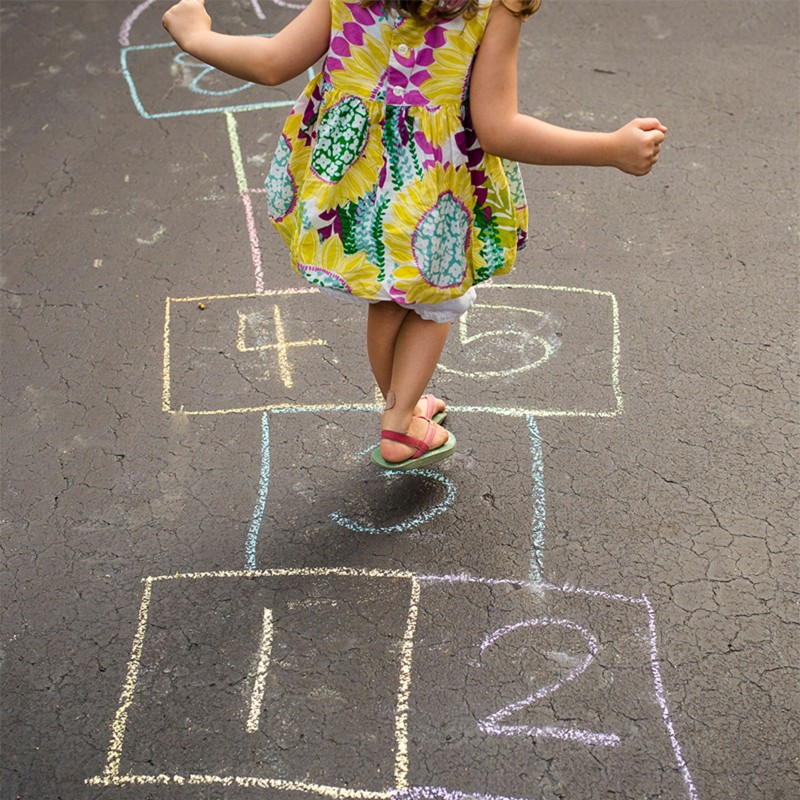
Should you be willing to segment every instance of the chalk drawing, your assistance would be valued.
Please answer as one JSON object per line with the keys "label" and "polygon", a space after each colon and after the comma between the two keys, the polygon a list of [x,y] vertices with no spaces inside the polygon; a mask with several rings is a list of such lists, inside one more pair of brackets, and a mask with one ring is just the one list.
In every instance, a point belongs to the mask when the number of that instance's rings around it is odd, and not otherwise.
{"label": "chalk drawing", "polygon": [[[335,798],[418,800],[528,800],[489,794],[464,793],[444,786],[409,786],[408,719],[411,690],[414,640],[422,588],[426,585],[472,583],[526,587],[540,595],[547,592],[586,595],[644,607],[648,620],[650,665],[655,696],[678,769],[691,800],[698,796],[675,733],[664,690],[658,657],[655,613],[648,597],[632,598],[617,594],[546,583],[543,576],[545,509],[542,448],[536,417],[615,417],[624,411],[619,381],[620,337],[618,304],[613,293],[575,287],[495,284],[482,289],[529,289],[583,293],[611,300],[611,382],[616,405],[606,410],[547,408],[541,409],[450,405],[451,412],[489,413],[525,418],[530,438],[532,491],[532,535],[529,581],[462,575],[416,575],[404,571],[355,569],[346,567],[255,570],[256,549],[266,504],[270,477],[269,414],[329,411],[379,411],[380,398],[371,403],[279,404],[205,411],[172,409],[170,378],[170,314],[174,303],[200,303],[233,297],[283,297],[317,292],[312,288],[265,291],[260,248],[250,195],[264,191],[248,187],[234,113],[293,105],[294,99],[150,113],[142,105],[129,65],[132,53],[175,47],[172,43],[130,46],[130,30],[135,21],[156,0],[144,0],[125,18],[119,31],[122,71],[139,115],[150,119],[224,112],[238,189],[244,207],[255,275],[256,294],[166,299],[162,407],[166,412],[198,415],[261,412],[261,465],[257,498],[247,536],[245,571],[181,573],[146,578],[131,653],[118,706],[111,727],[111,737],[103,773],[85,782],[96,785],[214,785],[281,789]],[[411,595],[399,659],[399,683],[394,714],[395,756],[393,786],[376,792],[319,783],[247,776],[193,774],[121,775],[120,768],[128,716],[135,699],[153,587],[160,581],[264,576],[329,576],[410,581]],[[577,633],[586,644],[587,654],[567,676],[497,710],[480,722],[480,728],[489,735],[550,737],[587,746],[620,746],[620,736],[559,726],[526,727],[508,724],[507,717],[550,696],[585,672],[598,652],[598,640],[586,627],[568,619],[541,617],[503,626],[482,640],[481,653],[491,650],[500,639],[524,628],[556,627]],[[477,378],[509,377],[536,369],[552,357],[559,342],[510,328],[470,333],[466,315],[458,326],[462,345],[516,336],[539,348],[542,354],[520,366],[473,372],[440,365],[442,373]],[[246,315],[239,313],[236,349],[242,353],[275,349],[283,385],[293,385],[288,348],[327,345],[323,339],[289,342],[286,337],[279,305],[273,304],[275,344],[248,346],[245,341]],[[250,732],[258,730],[274,634],[272,610],[264,608],[247,727]],[[351,530],[369,533],[393,533],[411,529],[443,513],[453,502],[457,486],[448,478],[426,469],[410,472],[440,482],[448,492],[443,502],[410,520],[386,528],[364,527],[336,511],[330,519]],[[248,90],[252,84],[215,92],[198,85],[210,75],[211,67],[190,63],[180,54],[173,60],[181,67],[200,71],[186,88],[198,95],[227,96]],[[544,316],[545,312],[523,306],[480,303],[473,308]],[[306,4],[272,0],[276,6],[294,9],[306,8]],[[259,0],[250,0],[257,18],[266,19]]]}
{"label": "chalk drawing", "polygon": [[343,515],[339,512],[333,512],[328,516],[332,521],[355,532],[376,535],[381,535],[405,532],[423,524],[442,514],[452,506],[456,493],[456,487],[454,482],[440,473],[425,469],[414,469],[400,475],[383,471],[384,480],[391,481],[401,480],[407,477],[420,476],[439,482],[445,487],[447,494],[443,501],[437,504],[432,508],[405,521],[391,526],[378,527],[363,525]]}
{"label": "chalk drawing", "polygon": [[291,367],[288,356],[290,348],[298,347],[327,346],[327,341],[320,339],[315,339],[292,341],[287,339],[279,304],[274,304],[273,309],[273,319],[275,339],[274,343],[249,346],[245,343],[248,315],[238,312],[239,321],[237,333],[236,345],[238,352],[257,352],[269,350],[275,350],[277,356],[281,380],[286,388],[292,388],[294,384]]}
{"label": "chalk drawing", "polygon": [[150,238],[141,238],[137,237],[136,241],[142,245],[152,245],[158,242],[163,236],[166,231],[166,229],[163,225],[159,225],[158,229],[154,233]]}
{"label": "chalk drawing", "polygon": [[416,628],[421,589],[420,581],[413,577],[411,588],[411,595],[408,615],[400,657],[400,677],[395,716],[396,757],[395,762],[395,783],[398,788],[406,788],[408,784],[409,761],[408,756],[408,718],[414,636]]}
{"label": "chalk drawing", "polygon": [[267,412],[263,412],[261,422],[261,455],[259,483],[257,499],[247,536],[245,548],[245,568],[254,570],[256,566],[256,551],[268,493],[270,470],[269,430],[269,417]]}
{"label": "chalk drawing", "polygon": [[[120,58],[121,70],[129,89],[132,101],[140,116],[146,119],[165,119],[186,116],[247,112],[267,109],[286,108],[293,106],[296,99],[261,100],[248,103],[230,104],[162,111],[147,110],[141,98],[131,67],[132,58],[137,57],[141,53],[150,53],[170,49],[178,49],[177,45],[172,42],[125,46],[121,51]],[[188,87],[189,94],[214,94],[209,92],[200,91],[196,88]],[[255,84],[248,84],[235,91],[253,90]],[[308,81],[315,76],[312,68],[305,73]],[[272,92],[268,87],[258,87],[259,92]],[[273,34],[260,34],[268,38]],[[210,73],[206,71],[203,78]],[[214,68],[208,67],[209,72]],[[164,94],[159,100],[168,95]]]}
{"label": "chalk drawing", "polygon": [[[546,337],[530,335],[527,331],[509,330],[487,331],[472,335],[468,334],[468,321],[471,310],[462,315],[459,321],[459,341],[462,346],[466,347],[480,339],[494,337],[517,337],[521,339],[521,344],[526,346],[531,343],[540,346],[544,352],[538,359],[531,361],[527,360],[527,353],[524,348],[520,346],[520,352],[527,362],[520,366],[500,370],[480,371],[465,371],[452,368],[439,362],[438,367],[442,372],[467,377],[477,378],[506,377],[533,370],[549,359],[558,346],[557,342],[552,342]],[[544,312],[533,309],[504,305],[495,305],[480,303],[475,303],[472,309],[493,309],[532,314],[541,317],[545,316]]]}
{"label": "chalk drawing", "polygon": [[[611,319],[608,341],[610,345],[609,360],[609,376],[614,399],[613,407],[607,409],[593,410],[577,408],[537,408],[508,406],[450,405],[450,411],[462,413],[486,413],[509,417],[535,418],[554,417],[573,417],[606,418],[618,416],[624,410],[619,380],[619,326],[617,301],[612,293],[574,287],[547,286],[528,284],[498,284],[484,287],[481,292],[488,295],[496,290],[525,289],[570,293],[606,298],[610,301]],[[344,400],[311,404],[283,401],[250,406],[232,403],[230,407],[203,409],[191,407],[173,408],[170,400],[171,394],[170,355],[165,351],[163,381],[163,409],[167,412],[203,416],[220,414],[245,413],[270,411],[291,412],[308,412],[348,410],[380,410],[382,404],[371,402],[360,402],[354,399],[349,402]],[[166,304],[165,332],[170,328],[169,316],[179,304],[188,302],[209,304],[215,301],[223,301],[240,298],[264,299],[274,297],[295,295],[299,296],[317,292],[315,287],[300,287],[292,289],[273,290],[227,295],[211,295],[187,298],[168,298]],[[236,180],[246,183],[242,167]],[[164,336],[165,349],[170,346],[169,336]],[[251,242],[255,251],[257,246]]]}
{"label": "chalk drawing", "polygon": [[[284,789],[333,798],[352,798],[356,800],[425,799],[459,800],[468,797],[478,800],[502,800],[500,795],[478,792],[465,793],[446,786],[409,786],[408,716],[411,696],[414,641],[423,589],[428,585],[449,584],[526,587],[540,598],[548,594],[583,595],[642,608],[647,613],[648,623],[645,652],[650,662],[655,697],[688,797],[697,800],[697,793],[676,737],[660,674],[655,615],[647,596],[631,597],[602,591],[509,579],[462,575],[420,575],[398,570],[360,569],[345,567],[320,567],[186,573],[152,576],[143,579],[144,589],[130,657],[118,708],[111,726],[111,738],[102,774],[86,780],[91,785],[219,785]],[[408,581],[411,589],[398,661],[398,684],[394,714],[394,785],[378,791],[319,783],[309,779],[295,781],[253,776],[225,776],[189,773],[147,775],[121,774],[121,761],[129,713],[136,697],[136,691],[154,586],[166,581],[274,577],[332,577]],[[490,735],[528,735],[547,736],[586,746],[610,746],[625,745],[615,734],[603,734],[566,728],[526,728],[504,724],[503,719],[515,711],[553,693],[585,671],[598,651],[597,638],[583,625],[566,618],[540,617],[506,625],[485,636],[479,649],[484,655],[501,639],[521,629],[553,626],[578,633],[587,644],[588,654],[563,680],[542,688],[523,700],[510,703],[481,722],[482,728]],[[267,653],[275,634],[271,615],[264,612],[258,654],[257,677],[268,669]]]}
{"label": "chalk drawing", "polygon": [[134,698],[134,693],[138,676],[147,625],[147,615],[152,593],[152,582],[145,579],[145,584],[137,625],[125,680],[120,698],[120,703],[112,723],[112,736],[106,760],[106,764],[102,778],[98,782],[103,783],[118,776],[128,714]]}
{"label": "chalk drawing", "polygon": [[619,744],[621,738],[615,734],[598,733],[566,726],[553,726],[533,727],[507,724],[501,722],[519,710],[529,707],[546,697],[554,693],[567,683],[573,681],[589,667],[599,650],[597,639],[589,630],[569,620],[544,618],[529,620],[506,626],[494,632],[480,645],[481,654],[501,638],[521,629],[532,627],[549,626],[559,627],[579,633],[586,642],[589,652],[579,664],[572,668],[564,679],[547,685],[523,699],[512,702],[478,722],[479,729],[488,734],[510,736],[523,735],[535,738],[554,738],[566,741],[572,741],[588,746],[592,745],[615,746]]}
{"label": "chalk drawing", "polygon": [[[530,437],[532,492],[531,527],[531,552],[529,564],[529,580],[535,583],[543,581],[543,570],[546,505],[542,443],[535,419],[530,417],[526,420]],[[380,527],[364,525],[337,511],[330,514],[329,518],[336,523],[355,532],[376,535],[382,535],[406,532],[435,518],[453,506],[457,490],[453,480],[433,470],[418,469],[401,474],[393,472],[380,473],[386,481],[394,481],[410,476],[421,476],[437,481],[445,487],[447,493],[445,498],[433,507],[401,523]],[[268,491],[270,466],[269,429],[269,412],[262,412],[262,427],[260,476],[257,500],[246,539],[245,550],[245,565],[247,569],[256,569],[256,554]],[[374,443],[355,455],[363,456],[374,448]]]}
{"label": "chalk drawing", "polygon": [[[215,784],[282,789],[316,794],[337,799],[376,800],[389,797],[392,791],[408,787],[408,716],[413,648],[420,594],[420,583],[412,573],[396,570],[358,569],[343,567],[309,568],[180,573],[145,578],[138,623],[119,706],[112,724],[112,733],[103,773],[85,781],[89,785],[119,786],[126,785],[208,785]],[[335,577],[407,581],[410,586],[409,604],[399,656],[398,684],[394,714],[394,786],[380,792],[308,782],[246,776],[231,776],[166,774],[150,775],[120,774],[121,757],[129,715],[136,691],[154,584],[165,581],[237,578],[290,577]],[[274,634],[272,616],[265,608],[259,651],[259,671],[267,669],[268,662],[264,655],[271,645]],[[252,704],[248,730],[254,715]]]}
{"label": "chalk drawing", "polygon": [[441,787],[427,786],[416,786],[394,792],[389,796],[391,800],[476,800],[480,797],[480,800],[523,800],[520,798],[510,797],[501,795],[487,794],[465,793]]}
{"label": "chalk drawing", "polygon": [[[257,293],[249,293],[220,296],[208,296],[185,298],[166,298],[166,306],[164,330],[162,339],[164,348],[162,375],[162,409],[167,412],[174,413],[187,413],[180,409],[173,409],[171,405],[171,386],[170,375],[171,363],[170,350],[172,305],[176,303],[205,304],[214,300],[225,299],[234,299],[258,297],[278,297],[314,293],[319,291],[311,287],[281,290],[269,290]],[[263,411],[270,410],[266,407],[262,407],[257,410]],[[285,407],[293,404],[285,404]]]}
{"label": "chalk drawing", "polygon": [[541,438],[536,421],[533,416],[527,416],[526,420],[530,438],[531,456],[531,477],[532,481],[531,552],[529,566],[529,579],[537,583],[543,581],[543,568],[545,537],[546,509],[544,479],[544,465]]}
{"label": "chalk drawing", "polygon": [[145,0],[138,5],[134,9],[124,20],[120,29],[118,39],[120,45],[124,47],[130,44],[130,32],[133,24],[144,11],[157,0]]}
{"label": "chalk drawing", "polygon": [[649,599],[643,594],[640,599],[648,611],[648,624],[650,636],[649,644],[651,669],[653,676],[656,697],[662,713],[662,717],[671,743],[677,767],[683,778],[689,793],[690,800],[698,800],[698,795],[690,774],[688,766],[683,756],[682,751],[675,732],[670,712],[669,712],[662,680],[656,642],[657,642],[655,615],[654,609]]}
{"label": "chalk drawing", "polygon": [[252,206],[251,193],[265,193],[265,189],[249,189],[247,181],[238,130],[238,124],[235,114],[229,112],[225,114],[229,144],[238,190],[244,207],[252,260],[255,272],[255,284],[256,292],[260,293],[264,291],[264,278],[261,254],[261,249]]}
{"label": "chalk drawing", "polygon": [[201,82],[212,74],[218,72],[215,68],[195,59],[187,53],[182,51],[173,57],[173,62],[182,72],[195,72],[199,73],[185,86],[189,91],[208,96],[225,96],[239,93],[255,85],[251,82],[244,82],[239,86],[221,90],[206,89],[201,86]]}
{"label": "chalk drawing", "polygon": [[260,716],[264,698],[273,636],[273,619],[271,610],[266,608],[263,610],[262,633],[258,650],[258,656],[253,689],[251,696],[250,709],[246,725],[247,732],[254,732],[258,730]]}

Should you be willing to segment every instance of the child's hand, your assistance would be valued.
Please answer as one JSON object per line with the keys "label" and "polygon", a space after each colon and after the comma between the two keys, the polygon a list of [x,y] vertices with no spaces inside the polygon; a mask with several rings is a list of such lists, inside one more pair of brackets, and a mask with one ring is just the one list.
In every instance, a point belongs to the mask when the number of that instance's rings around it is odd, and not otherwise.
{"label": "child's hand", "polygon": [[188,43],[194,33],[211,31],[211,19],[204,8],[204,0],[181,0],[163,15],[162,24],[176,42],[182,49],[187,50]]}
{"label": "child's hand", "polygon": [[613,144],[612,149],[613,155],[611,164],[624,172],[637,176],[648,174],[658,159],[659,151],[667,130],[656,118],[637,118],[611,134]]}

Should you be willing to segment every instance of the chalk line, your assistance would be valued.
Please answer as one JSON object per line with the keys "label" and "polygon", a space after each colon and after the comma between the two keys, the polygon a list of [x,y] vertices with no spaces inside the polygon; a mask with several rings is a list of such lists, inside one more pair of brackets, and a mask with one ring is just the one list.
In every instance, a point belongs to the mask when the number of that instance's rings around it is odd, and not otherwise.
{"label": "chalk line", "polygon": [[246,731],[251,732],[257,732],[265,693],[267,676],[271,651],[273,634],[273,619],[271,609],[263,608],[262,631],[258,652],[258,659],[253,690],[251,696],[250,712],[246,724]]}
{"label": "chalk line", "polygon": [[153,4],[156,0],[144,0],[124,19],[119,32],[118,41],[121,46],[128,46],[130,43],[130,32],[133,24],[138,18],[149,6]]}
{"label": "chalk line", "polygon": [[395,768],[395,780],[397,787],[403,788],[407,787],[409,767],[408,754],[408,718],[411,678],[413,643],[418,615],[419,602],[421,589],[420,583],[416,578],[412,578],[410,604],[400,657],[401,665],[399,687],[395,712],[395,739],[396,745]]}
{"label": "chalk line", "polygon": [[[168,48],[177,48],[176,44],[171,42],[140,45],[126,46],[120,52],[120,60],[121,70],[129,89],[132,101],[139,114],[145,119],[166,119],[184,116],[193,116],[209,114],[227,114],[233,112],[240,113],[275,108],[286,108],[294,105],[295,99],[287,99],[272,101],[262,101],[253,103],[233,104],[209,107],[179,109],[173,111],[151,112],[146,110],[139,95],[137,87],[129,66],[129,53],[157,50]],[[309,78],[314,76],[313,70],[308,70]]]}
{"label": "chalk line", "polygon": [[261,423],[261,457],[258,492],[256,504],[252,515],[245,546],[245,569],[255,570],[256,566],[256,551],[265,508],[269,485],[270,467],[269,426],[269,413],[263,412]]}
{"label": "chalk line", "polygon": [[661,675],[657,646],[657,637],[654,608],[648,598],[644,594],[640,597],[647,609],[650,638],[650,661],[656,697],[662,712],[662,716],[674,754],[676,764],[686,786],[690,800],[698,800],[698,794],[677,738],[668,705]]}
{"label": "chalk line", "polygon": [[544,479],[544,465],[541,438],[536,421],[533,416],[527,416],[526,420],[530,437],[532,490],[532,512],[531,551],[529,567],[529,577],[532,582],[539,583],[543,580],[543,567],[545,536],[546,510]]}
{"label": "chalk line", "polygon": [[237,186],[240,193],[245,193],[248,189],[238,132],[238,125],[234,113],[226,112],[225,115],[235,176],[237,181]]}
{"label": "chalk line", "polygon": [[152,581],[145,578],[145,585],[139,612],[139,616],[119,705],[112,724],[112,734],[108,752],[106,765],[102,777],[104,781],[112,781],[119,777],[119,773],[122,750],[126,729],[129,709],[132,705],[139,672],[140,664],[147,624],[148,610],[152,594]]}
{"label": "chalk line", "polygon": [[240,195],[245,211],[246,222],[247,226],[251,252],[251,257],[253,262],[256,291],[260,293],[264,292],[264,275],[260,247],[260,243],[255,223],[251,198],[249,191],[241,191]]}
{"label": "chalk line", "polygon": [[163,343],[162,405],[162,410],[166,412],[175,413],[171,407],[170,359],[170,331],[171,309],[171,298],[167,297],[166,300],[164,328],[162,337]]}

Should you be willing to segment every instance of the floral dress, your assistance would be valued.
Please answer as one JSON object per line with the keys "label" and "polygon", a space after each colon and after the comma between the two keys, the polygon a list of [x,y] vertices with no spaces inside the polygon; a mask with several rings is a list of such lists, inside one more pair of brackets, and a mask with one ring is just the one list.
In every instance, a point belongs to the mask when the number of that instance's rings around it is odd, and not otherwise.
{"label": "floral dress", "polygon": [[268,214],[290,250],[294,270],[314,285],[371,301],[390,300],[406,305],[439,303],[462,297],[475,284],[511,270],[518,249],[524,244],[527,230],[527,208],[518,165],[483,152],[470,124],[467,93],[471,66],[486,25],[491,2],[482,5],[472,19],[459,18],[425,27],[376,5],[365,9],[357,2],[331,1],[331,40],[322,71],[307,86],[285,123],[266,182]]}

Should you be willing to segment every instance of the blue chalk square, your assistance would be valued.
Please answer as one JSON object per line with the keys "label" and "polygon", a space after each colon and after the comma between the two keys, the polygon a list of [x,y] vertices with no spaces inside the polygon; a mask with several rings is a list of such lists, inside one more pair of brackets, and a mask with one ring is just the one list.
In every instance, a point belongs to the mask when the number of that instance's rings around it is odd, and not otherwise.
{"label": "blue chalk square", "polygon": [[[540,443],[533,441],[525,420],[451,411],[444,425],[458,439],[454,455],[428,468],[399,472],[382,470],[370,461],[370,452],[378,443],[380,423],[379,411],[323,411],[312,413],[287,411],[270,413],[263,460],[266,467],[259,484],[266,489],[263,515],[255,515],[247,546],[247,566],[260,567],[275,564],[292,567],[340,564],[361,568],[400,568],[425,573],[434,565],[438,571],[527,578],[544,557],[540,532],[544,522],[543,486],[533,478],[533,464],[540,459]],[[498,463],[498,450],[508,462]]]}

